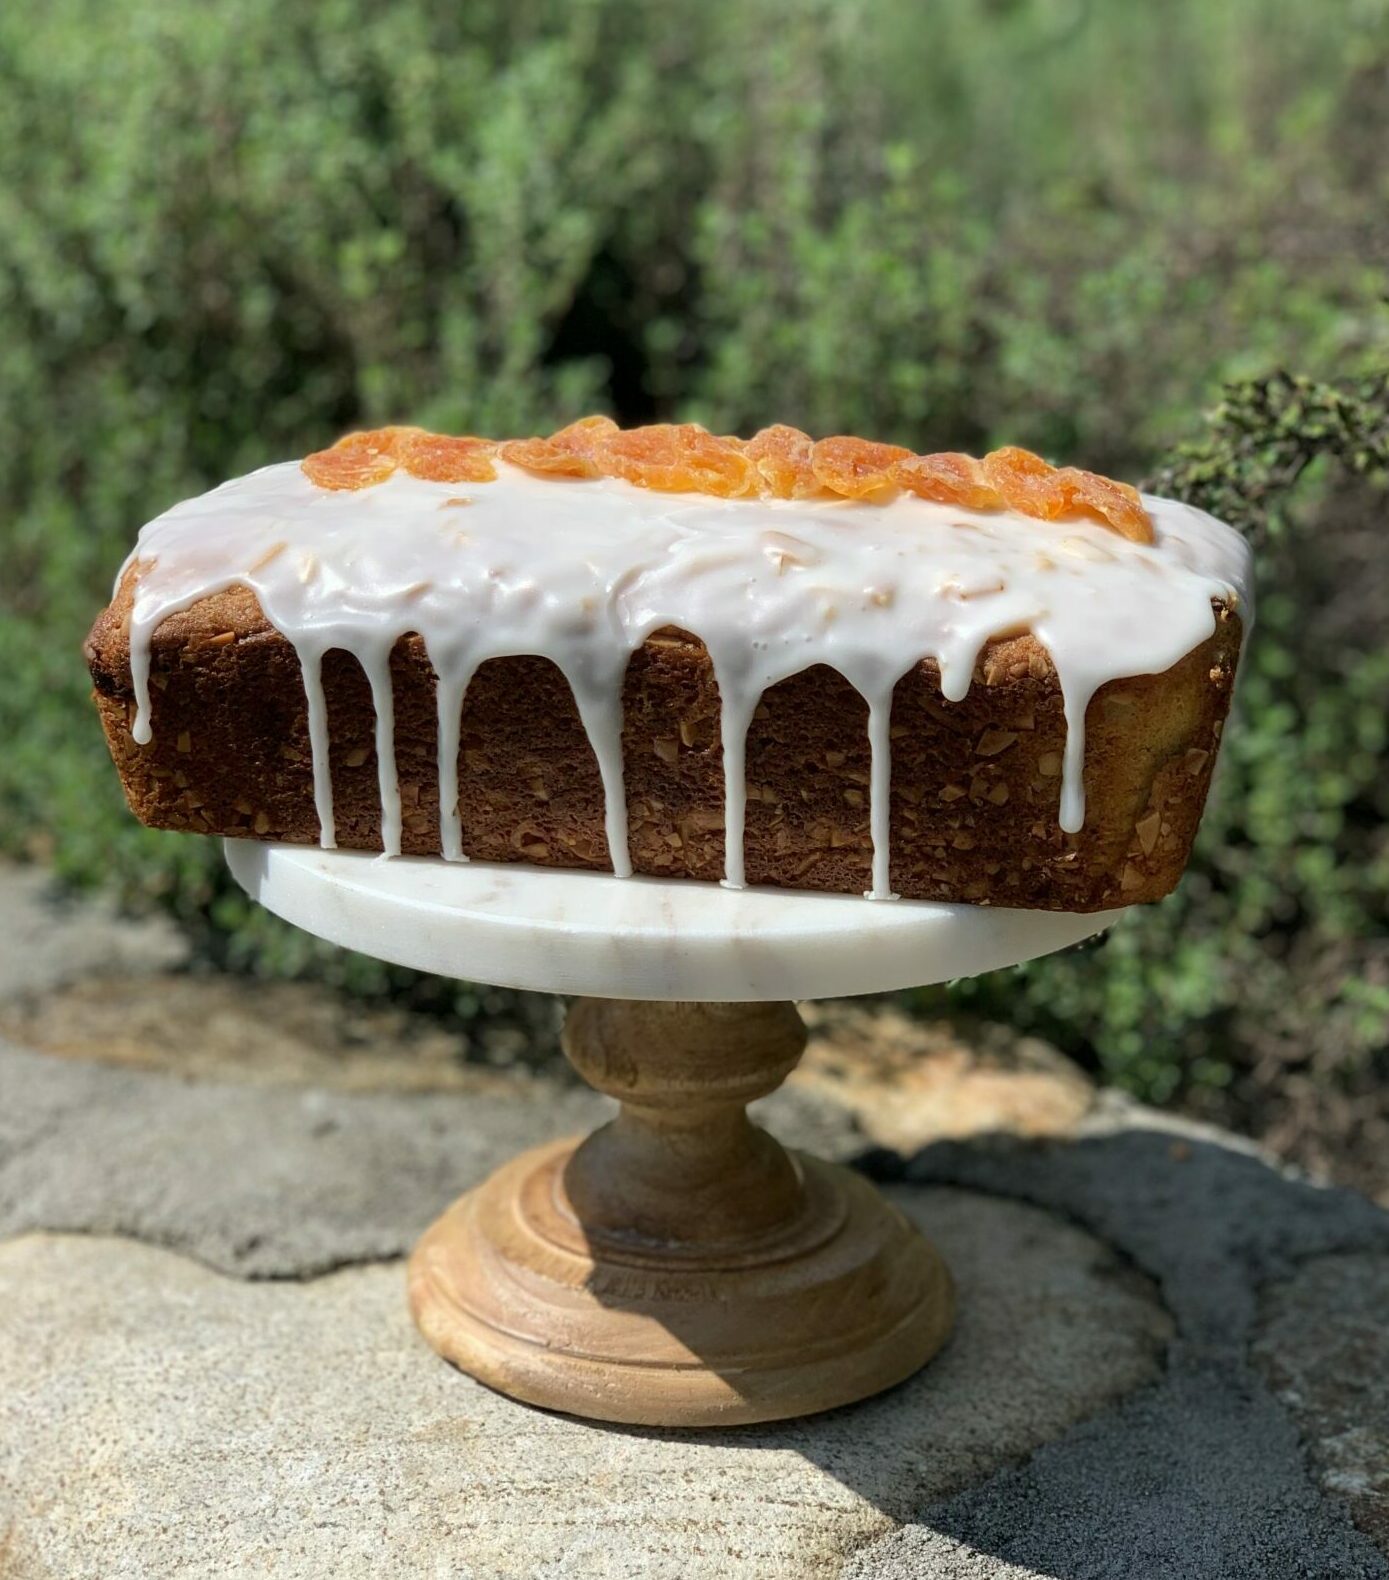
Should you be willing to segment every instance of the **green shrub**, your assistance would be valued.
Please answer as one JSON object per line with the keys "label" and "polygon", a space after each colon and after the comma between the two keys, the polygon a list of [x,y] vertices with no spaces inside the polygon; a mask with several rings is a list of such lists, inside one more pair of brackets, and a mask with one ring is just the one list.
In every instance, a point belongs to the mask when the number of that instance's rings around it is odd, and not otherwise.
{"label": "green shrub", "polygon": [[1200,442],[1182,448],[1154,479],[1160,490],[1218,512],[1247,531],[1256,543],[1260,587],[1255,634],[1242,660],[1236,709],[1193,863],[1176,896],[1122,920],[1101,949],[1071,954],[954,988],[956,999],[1039,1030],[1078,1052],[1093,1051],[1110,1077],[1149,1098],[1168,1099],[1186,1082],[1221,1087],[1258,1064],[1349,1082],[1389,1063],[1389,655],[1383,640],[1389,560],[1382,545],[1389,486],[1389,377],[1341,388],[1280,376],[1231,388]]}
{"label": "green shrub", "polygon": [[[1282,364],[1345,379],[1384,363],[1389,331],[1364,219],[1389,200],[1382,76],[1389,58],[1386,0],[1255,0],[1061,8],[1041,0],[943,0],[924,14],[907,0],[720,0],[678,9],[625,0],[328,1],[299,13],[268,0],[195,7],[53,0],[41,7],[0,7],[0,675],[0,849],[45,857],[76,882],[108,881],[187,920],[211,955],[250,971],[325,974],[360,993],[409,993],[482,1015],[497,1000],[340,955],[267,918],[228,886],[215,843],[145,832],[126,815],[88,704],[79,642],[140,522],[178,497],[367,421],[416,420],[453,429],[527,430],[603,406],[629,420],[694,415],[725,431],[779,419],[962,448],[1006,438],[1131,475],[1155,468],[1224,383]],[[1383,658],[1366,636],[1389,606],[1368,526],[1376,469],[1338,447],[1362,478],[1358,495],[1313,471],[1293,503],[1284,474],[1336,446],[1305,425],[1292,385],[1251,386],[1165,476],[1172,487],[1270,520],[1261,622],[1200,859],[1177,899],[1123,926],[1102,951],[959,989],[994,1013],[1045,1028],[1148,1095],[1228,1079],[1233,1064],[1309,1036],[1371,1059],[1383,1026]],[[1375,394],[1317,392],[1314,423],[1377,410]],[[1360,554],[1349,596],[1331,564]]]}
{"label": "green shrub", "polygon": [[[275,0],[239,0],[206,9],[58,0],[41,8],[0,6],[0,661],[6,679],[0,697],[0,847],[50,856],[74,880],[114,879],[135,899],[157,900],[212,928],[237,960],[261,958],[261,922],[227,890],[213,843],[150,837],[125,815],[91,717],[79,643],[141,521],[185,494],[324,441],[345,426],[405,414],[443,428],[518,431],[602,404],[607,366],[598,355],[549,356],[557,326],[614,230],[647,200],[662,168],[644,133],[655,112],[655,73],[641,7],[578,3],[444,7],[408,0],[387,8],[335,0],[294,21]],[[296,970],[308,962],[282,929],[265,963]]]}

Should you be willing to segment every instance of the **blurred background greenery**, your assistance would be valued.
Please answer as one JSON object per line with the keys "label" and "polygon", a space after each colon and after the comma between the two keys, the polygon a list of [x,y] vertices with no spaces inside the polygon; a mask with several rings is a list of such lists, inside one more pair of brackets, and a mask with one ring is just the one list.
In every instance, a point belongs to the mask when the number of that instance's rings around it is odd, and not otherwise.
{"label": "blurred background greenery", "polygon": [[499,999],[337,954],[275,923],[228,889],[214,843],[145,832],[125,814],[88,701],[80,640],[139,524],[180,497],[363,424],[405,419],[455,431],[530,432],[595,409],[632,421],[679,416],[745,432],[773,419],[940,448],[1015,442],[1222,505],[1260,542],[1261,622],[1198,857],[1177,897],[1126,920],[1102,949],[950,989],[957,1004],[1043,1033],[1129,1089],[1288,1136],[1305,1153],[1366,1131],[1371,1095],[1389,1072],[1389,680],[1385,473],[1389,452],[1389,0],[935,0],[712,0],[676,7],[631,0],[327,0],[308,8],[245,0],[204,7],[51,0],[0,10],[0,846],[172,909],[196,930],[208,958],[267,975],[321,974],[360,994],[398,993],[466,1017],[492,1012]]}

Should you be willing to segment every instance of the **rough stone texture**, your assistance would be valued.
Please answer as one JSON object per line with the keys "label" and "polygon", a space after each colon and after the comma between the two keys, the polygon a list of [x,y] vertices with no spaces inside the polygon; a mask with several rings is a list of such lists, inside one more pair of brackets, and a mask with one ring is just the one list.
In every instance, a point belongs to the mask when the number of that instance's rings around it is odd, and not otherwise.
{"label": "rough stone texture", "polygon": [[1090,1116],[1098,1098],[1093,1083],[1075,1064],[1045,1042],[993,1025],[972,1025],[965,1036],[952,1022],[915,1020],[891,1003],[866,1006],[850,1000],[804,1006],[811,1035],[805,1057],[789,1083],[849,1109],[867,1136],[884,1147],[908,1153],[934,1140],[1000,1132],[1032,1136],[1071,1134]]}
{"label": "rough stone texture", "polygon": [[174,923],[160,916],[137,921],[120,917],[112,903],[101,897],[68,898],[61,895],[44,869],[0,864],[0,1000],[21,993],[37,993],[93,974],[167,970],[183,963],[188,954],[188,943]]}
{"label": "rough stone texture", "polygon": [[1346,1254],[1315,1259],[1301,1266],[1291,1280],[1268,1290],[1254,1357],[1257,1365],[1300,1426],[1323,1485],[1346,1500],[1356,1524],[1389,1552],[1389,1254]]}
{"label": "rough stone texture", "polygon": [[[518,1069],[512,1053],[532,1055],[538,1042],[552,1043],[541,1062],[562,1071],[556,1037],[560,1014],[537,1014],[534,1028],[490,1014],[475,1030],[448,1027],[434,1017],[396,1006],[358,1001],[312,981],[255,982],[207,971],[94,975],[51,989],[0,992],[0,1035],[25,1048],[134,1069],[163,1070],[180,1077],[265,1085],[311,1086],[340,1091],[512,1091]],[[504,1070],[488,1059],[510,1061]],[[527,999],[507,1004],[529,1007]]]}
{"label": "rough stone texture", "polygon": [[0,1238],[42,1229],[126,1235],[182,1251],[225,1271],[258,1277],[306,1277],[344,1264],[400,1256],[447,1202],[519,1148],[558,1133],[587,1129],[607,1111],[602,1099],[584,1090],[519,1083],[512,1096],[380,1094],[369,1098],[334,1092],[183,1081],[0,1048]]}
{"label": "rough stone texture", "polygon": [[[1277,1173],[1249,1144],[1080,1089],[1066,1067],[987,1049],[982,1082],[943,1045],[933,1078],[903,1062],[875,1079],[866,1018],[838,1026],[813,1078],[776,1095],[762,1116],[786,1139],[841,1158],[889,1136],[900,1149],[951,1126],[1060,1132],[1046,1143],[990,1135],[860,1158],[927,1225],[954,1265],[963,1296],[958,1337],[931,1369],[887,1397],[808,1422],[688,1437],[599,1427],[519,1408],[444,1367],[409,1329],[397,1258],[446,1201],[520,1146],[601,1118],[603,1101],[569,1084],[458,1067],[448,1046],[395,1021],[368,1024],[309,991],[273,1007],[279,1045],[252,1048],[269,1001],[240,986],[174,977],[184,946],[164,924],[121,924],[103,905],[54,904],[39,876],[0,867],[0,1022],[49,1037],[66,1059],[0,1041],[0,1577],[6,1580],[197,1576],[700,1576],[846,1575],[941,1580],[1389,1580],[1385,1510],[1389,1476],[1389,1216],[1350,1193],[1317,1189]],[[100,1041],[100,980],[124,983],[122,1008],[146,1014],[121,1042]],[[995,1079],[1009,1069],[1042,1080],[1043,1121]],[[207,1028],[186,1077],[174,1023]],[[353,1050],[360,1039],[399,1037],[411,1051]],[[342,1046],[341,1063],[314,1049],[320,1035]]]}
{"label": "rough stone texture", "polygon": [[1389,1215],[1353,1192],[1310,1185],[1272,1169],[1255,1154],[1204,1137],[1132,1127],[1143,1111],[1130,1112],[1129,1128],[1101,1138],[1030,1144],[998,1138],[988,1146],[949,1142],[927,1148],[904,1166],[887,1156],[875,1172],[921,1184],[950,1183],[1026,1200],[1062,1213],[1126,1251],[1159,1285],[1181,1328],[1180,1345],[1192,1354],[1241,1352],[1248,1341],[1262,1283],[1289,1276],[1298,1261],[1335,1249],[1389,1246]]}
{"label": "rough stone texture", "polygon": [[233,1282],[163,1252],[112,1240],[32,1236],[0,1246],[0,1486],[0,1531],[10,1521],[10,1575],[54,1574],[69,1580],[253,1574],[352,1577],[429,1574],[697,1577],[833,1575],[843,1555],[907,1515],[918,1501],[974,1481],[1157,1375],[1170,1324],[1148,1284],[1090,1236],[1038,1210],[944,1189],[897,1193],[950,1258],[963,1294],[961,1322],[945,1354],[917,1378],[875,1402],[806,1422],[693,1436],[600,1428],[521,1407],[443,1366],[409,1328],[399,1265],[349,1270],[302,1285]]}
{"label": "rough stone texture", "polygon": [[[587,1131],[613,1112],[611,1103],[585,1088],[525,1077],[501,1092],[356,1094],[301,1088],[187,1081],[31,1053],[0,1043],[0,1239],[39,1229],[127,1235],[184,1252],[224,1271],[250,1277],[303,1277],[352,1263],[401,1256],[447,1203],[521,1148],[566,1133]],[[863,1143],[847,1114],[801,1093],[781,1092],[757,1107],[760,1117],[785,1141],[833,1158],[860,1151]]]}
{"label": "rough stone texture", "polygon": [[[1278,1174],[1254,1156],[1202,1139],[1133,1129],[1090,1140],[1040,1144],[937,1144],[906,1164],[885,1155],[875,1159],[877,1173],[916,1182],[961,1184],[1048,1207],[1124,1249],[1161,1290],[1178,1326],[1162,1384],[1086,1423],[990,1481],[943,1501],[924,1501],[900,1529],[856,1552],[844,1573],[856,1577],[928,1576],[951,1580],[1039,1575],[1114,1580],[1386,1580],[1389,1560],[1352,1526],[1343,1502],[1318,1495],[1295,1425],[1248,1363],[1261,1285],[1290,1275],[1297,1261],[1338,1249],[1389,1249],[1389,1216],[1351,1193],[1313,1187]],[[1302,1328],[1304,1365],[1320,1346],[1316,1330]]]}
{"label": "rough stone texture", "polygon": [[1305,1474],[1294,1429],[1270,1399],[1249,1391],[1216,1366],[1203,1373],[1184,1374],[1040,1451],[1032,1460],[946,1502],[926,1504],[897,1532],[859,1551],[843,1573],[853,1579],[999,1580],[999,1576],[1122,1577],[1126,1580],[1360,1580],[1389,1575],[1389,1564],[1349,1528],[1342,1512],[1324,1502]]}

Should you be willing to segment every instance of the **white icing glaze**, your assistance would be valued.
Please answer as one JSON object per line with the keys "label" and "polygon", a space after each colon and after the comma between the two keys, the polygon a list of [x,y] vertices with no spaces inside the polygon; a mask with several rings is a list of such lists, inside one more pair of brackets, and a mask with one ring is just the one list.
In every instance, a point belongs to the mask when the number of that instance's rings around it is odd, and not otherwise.
{"label": "white icing glaze", "polygon": [[127,565],[138,566],[130,632],[136,742],[150,740],[149,656],[151,635],[166,617],[233,585],[250,587],[272,625],[294,645],[303,668],[322,844],[335,843],[320,660],[336,647],[356,656],[373,690],[384,851],[399,854],[400,830],[389,656],[401,635],[418,632],[438,674],[441,854],[462,860],[457,768],[461,703],[476,666],[491,658],[534,654],[552,660],[567,678],[601,771],[613,870],[630,874],[621,741],[621,686],[629,656],[658,628],[679,626],[706,644],[720,692],[725,776],[726,885],[742,886],[746,731],[764,690],[817,663],[837,669],[868,702],[874,898],[889,897],[890,709],[894,684],[924,657],[938,661],[945,698],[962,700],[987,640],[1029,629],[1051,654],[1061,685],[1068,731],[1058,821],[1071,833],[1084,826],[1084,717],[1091,696],[1110,679],[1164,671],[1213,633],[1212,597],[1251,615],[1249,549],[1233,530],[1194,508],[1149,497],[1156,543],[1135,545],[1096,522],[1043,523],[1011,512],[980,513],[900,494],[888,502],[736,500],[648,492],[616,479],[549,480],[500,463],[496,482],[458,485],[419,481],[402,472],[359,492],[323,491],[290,462],[269,467],[176,506],[144,528]]}
{"label": "white icing glaze", "polygon": [[326,706],[321,677],[323,652],[314,642],[300,641],[296,646],[296,655],[299,661],[306,694],[308,726],[311,746],[315,807],[320,827],[320,846],[325,849],[336,849],[336,838],[329,758],[329,736]]}

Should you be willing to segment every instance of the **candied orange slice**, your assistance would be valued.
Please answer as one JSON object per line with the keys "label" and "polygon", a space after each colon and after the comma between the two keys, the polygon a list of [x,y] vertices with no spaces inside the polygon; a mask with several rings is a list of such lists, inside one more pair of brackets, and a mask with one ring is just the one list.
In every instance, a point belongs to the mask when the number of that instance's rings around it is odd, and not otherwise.
{"label": "candied orange slice", "polygon": [[330,448],[313,453],[303,459],[301,469],[317,486],[333,490],[356,490],[385,481],[398,468],[397,439],[399,434],[410,430],[387,428],[351,433],[340,439]]}
{"label": "candied orange slice", "polygon": [[419,479],[448,482],[492,480],[497,475],[490,459],[497,447],[495,441],[470,437],[458,438],[430,433],[418,427],[392,426],[346,435],[328,450],[313,453],[301,463],[303,471],[319,486],[332,489],[358,489],[383,482],[401,467]]}
{"label": "candied orange slice", "polygon": [[894,482],[925,499],[980,510],[998,509],[1003,502],[999,492],[987,479],[980,461],[966,454],[955,452],[943,452],[934,454],[911,456],[895,464],[889,472]]}
{"label": "candied orange slice", "polygon": [[533,437],[503,443],[499,452],[501,460],[535,473],[570,478],[593,478],[602,474],[592,455],[561,447],[549,438]]}
{"label": "candied orange slice", "polygon": [[402,437],[398,445],[400,463],[411,476],[421,480],[454,483],[468,481],[478,482],[495,480],[497,474],[492,459],[498,448],[496,441],[470,436],[452,437],[415,430]]}
{"label": "candied orange slice", "polygon": [[495,455],[534,473],[561,478],[617,477],[650,490],[738,497],[751,493],[784,500],[811,498],[825,489],[848,499],[866,499],[900,487],[922,498],[984,511],[1006,506],[1043,521],[1075,513],[1101,522],[1132,542],[1153,543],[1153,527],[1135,488],[1078,468],[1055,469],[1041,457],[1020,447],[1003,447],[978,460],[958,452],[915,455],[903,447],[842,435],[814,442],[801,429],[779,424],[763,428],[750,440],[714,435],[698,424],[658,424],[623,431],[609,417],[589,415],[548,436],[500,442],[473,436],[451,437],[404,425],[352,433],[300,462],[305,475],[323,489],[355,490],[383,482],[400,467],[416,478],[449,483],[496,479]]}
{"label": "candied orange slice", "polygon": [[1025,449],[1009,446],[990,452],[982,461],[983,476],[997,491],[1006,505],[1039,519],[1052,520],[1064,513],[1068,504],[1066,490],[1059,482],[1057,470],[1041,457]]}
{"label": "candied orange slice", "polygon": [[313,483],[322,488],[332,490],[356,490],[383,482],[395,472],[397,465],[395,458],[387,453],[366,451],[344,452],[325,450],[308,455],[301,463],[301,468]]}
{"label": "candied orange slice", "polygon": [[610,417],[603,415],[591,415],[578,419],[550,435],[550,441],[561,448],[565,448],[581,453],[592,453],[604,444],[606,440],[620,431],[617,423]]}
{"label": "candied orange slice", "polygon": [[1056,481],[1066,495],[1067,509],[1099,519],[1130,541],[1147,544],[1155,542],[1152,524],[1138,491],[1133,486],[1076,468],[1065,468],[1058,472]]}
{"label": "candied orange slice", "polygon": [[659,492],[699,492],[721,497],[737,497],[750,491],[755,482],[754,466],[740,448],[694,424],[657,424],[613,433],[597,450],[597,460],[604,473]]}
{"label": "candied orange slice", "polygon": [[836,436],[817,441],[813,447],[812,464],[814,476],[823,486],[844,497],[860,499],[895,486],[891,473],[897,463],[910,457],[912,452],[901,446],[875,442],[849,436]]}
{"label": "candied orange slice", "polygon": [[616,423],[606,416],[589,416],[576,421],[547,438],[534,438],[510,441],[502,445],[500,455],[503,460],[538,474],[575,478],[593,478],[602,474],[595,455],[608,438],[619,431]]}
{"label": "candied orange slice", "polygon": [[813,470],[814,442],[801,430],[787,425],[775,424],[762,429],[742,445],[743,452],[753,464],[761,494],[782,499],[799,499],[809,497],[821,491],[821,485]]}

